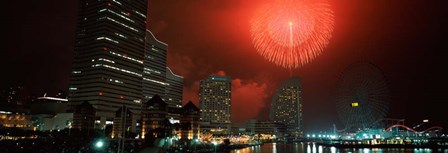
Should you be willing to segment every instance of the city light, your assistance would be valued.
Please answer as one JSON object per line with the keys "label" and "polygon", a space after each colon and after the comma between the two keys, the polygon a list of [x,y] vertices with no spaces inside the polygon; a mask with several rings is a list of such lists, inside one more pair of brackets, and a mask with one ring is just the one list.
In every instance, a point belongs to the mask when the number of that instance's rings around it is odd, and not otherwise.
{"label": "city light", "polygon": [[93,144],[93,148],[96,150],[100,150],[104,149],[106,144],[104,143],[106,143],[104,139],[98,139],[94,141]]}
{"label": "city light", "polygon": [[[322,152],[448,152],[448,138],[445,107],[438,105],[448,97],[444,82],[448,76],[444,75],[447,56],[442,56],[447,45],[443,44],[448,28],[441,22],[444,5],[434,1],[429,4],[423,2],[413,3],[362,1],[338,3],[327,0],[272,0],[231,2],[203,1],[199,3],[151,3],[147,1],[113,0],[76,1],[63,1],[64,6],[44,1],[18,1],[7,7],[6,28],[3,61],[3,75],[0,94],[0,152],[112,152],[121,153],[144,152],[185,152],[196,153],[229,152],[239,153]],[[77,22],[60,22],[58,16],[69,13],[64,20]],[[170,42],[171,46],[157,39],[155,34]],[[29,27],[29,21],[36,21],[38,26]],[[20,10],[14,8],[41,6]],[[45,93],[42,98],[34,93]],[[172,22],[180,18],[182,22]]]}
{"label": "city light", "polygon": [[98,149],[99,148],[103,147],[104,143],[105,142],[99,141],[98,142],[97,141],[95,145]]}

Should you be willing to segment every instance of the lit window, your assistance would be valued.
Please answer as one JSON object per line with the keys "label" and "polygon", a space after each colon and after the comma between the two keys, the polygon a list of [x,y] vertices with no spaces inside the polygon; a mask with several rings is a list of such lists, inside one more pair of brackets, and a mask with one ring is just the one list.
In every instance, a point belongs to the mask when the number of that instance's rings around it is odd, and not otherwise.
{"label": "lit window", "polygon": [[121,34],[117,33],[114,34],[125,39],[127,39],[127,37]]}
{"label": "lit window", "polygon": [[110,38],[106,37],[98,37],[97,40],[103,40],[103,39],[113,42],[117,44],[119,44],[119,42]]}
{"label": "lit window", "polygon": [[137,11],[134,11],[135,13],[143,17],[143,18],[147,18],[145,17],[147,16]]}
{"label": "lit window", "polygon": [[113,61],[108,59],[102,58],[97,59],[100,61],[105,61],[111,63],[116,63]]}
{"label": "lit window", "polygon": [[156,83],[164,85],[168,85],[170,84],[159,81],[146,78],[143,78],[144,80]]}
{"label": "lit window", "polygon": [[100,66],[112,69],[123,72],[130,74],[136,75],[141,77],[143,75],[135,72],[134,72],[124,69],[119,68],[104,64],[94,64],[96,65],[92,65],[92,67],[98,67]]}
{"label": "lit window", "polygon": [[[146,70],[150,72],[155,72],[153,73],[161,74],[161,72],[159,71],[153,70],[148,68],[144,68],[144,70]],[[149,74],[150,74],[150,73],[149,72]]]}
{"label": "lit window", "polygon": [[122,5],[119,1],[115,0],[111,0],[114,2],[120,5]]}
{"label": "lit window", "polygon": [[127,59],[132,61],[137,62],[141,64],[143,64],[143,61],[139,60],[126,56],[122,55],[118,53],[112,52],[114,51],[109,51],[109,53],[111,53],[113,55]]}
{"label": "lit window", "polygon": [[136,32],[138,32],[140,31],[132,27],[127,25],[115,20],[115,19],[108,17],[100,17],[99,20],[106,19],[114,22],[122,26],[132,30]]}
{"label": "lit window", "polygon": [[98,12],[100,12],[107,11],[124,19],[133,23],[134,23],[136,22],[124,16],[109,9],[103,9]]}

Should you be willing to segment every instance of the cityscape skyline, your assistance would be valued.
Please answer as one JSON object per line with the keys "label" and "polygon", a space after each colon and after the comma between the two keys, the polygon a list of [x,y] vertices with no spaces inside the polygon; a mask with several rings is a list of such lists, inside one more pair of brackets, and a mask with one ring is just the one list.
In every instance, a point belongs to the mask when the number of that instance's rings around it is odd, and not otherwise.
{"label": "cityscape skyline", "polygon": [[[448,68],[447,47],[443,45],[444,37],[447,33],[446,10],[446,2],[437,2],[427,3],[419,1],[370,2],[330,1],[336,15],[335,30],[327,50],[312,62],[296,70],[291,70],[280,68],[266,61],[253,49],[250,39],[247,20],[256,6],[262,3],[235,1],[222,2],[197,0],[201,3],[169,1],[150,1],[148,13],[149,27],[158,39],[170,44],[167,63],[174,73],[184,76],[184,93],[182,102],[192,101],[198,106],[199,81],[211,74],[224,74],[232,77],[232,114],[239,117],[231,119],[237,123],[242,123],[247,119],[256,118],[267,119],[268,108],[277,85],[292,75],[299,75],[303,81],[304,117],[306,129],[329,129],[334,122],[342,128],[332,108],[335,102],[333,92],[336,88],[337,79],[345,68],[357,61],[369,61],[378,66],[384,73],[391,90],[392,102],[388,117],[408,119],[413,125],[426,118],[445,127],[448,121],[444,117],[447,112],[442,103],[447,101],[448,85],[444,71]],[[29,12],[18,12],[17,16],[6,14],[7,26],[6,36],[10,37],[2,47],[7,51],[1,53],[2,68],[11,74],[2,77],[1,89],[16,85],[23,86],[35,94],[54,93],[60,89],[69,90],[72,52],[74,44],[77,7],[76,0],[50,5],[46,2],[35,2],[37,7],[24,5]],[[21,6],[25,2],[12,2],[12,6]],[[253,107],[255,111],[243,111],[249,106]],[[177,14],[183,14],[185,18],[179,19]],[[426,105],[418,105],[421,101]]]}

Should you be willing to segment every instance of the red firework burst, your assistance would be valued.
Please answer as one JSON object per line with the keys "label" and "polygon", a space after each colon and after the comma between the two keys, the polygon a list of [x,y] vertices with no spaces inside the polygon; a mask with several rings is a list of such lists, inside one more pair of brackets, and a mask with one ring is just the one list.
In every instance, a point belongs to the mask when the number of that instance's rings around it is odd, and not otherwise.
{"label": "red firework burst", "polygon": [[259,9],[256,16],[251,20],[251,31],[254,45],[258,53],[260,54],[270,61],[276,64],[289,69],[297,68],[309,62],[319,55],[329,42],[333,28],[334,22],[333,13],[330,8],[329,4],[322,0],[277,0],[268,4],[267,4]]}

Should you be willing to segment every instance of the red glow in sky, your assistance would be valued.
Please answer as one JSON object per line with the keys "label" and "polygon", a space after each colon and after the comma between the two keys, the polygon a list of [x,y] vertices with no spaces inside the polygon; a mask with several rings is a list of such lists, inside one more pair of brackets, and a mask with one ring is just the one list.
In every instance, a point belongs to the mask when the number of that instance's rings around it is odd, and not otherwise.
{"label": "red glow in sky", "polygon": [[[334,15],[334,27],[331,38],[321,55],[297,69],[288,70],[271,63],[258,53],[253,44],[250,21],[257,15],[257,9],[275,0],[149,0],[148,28],[153,31],[158,39],[168,44],[168,66],[177,74],[184,76],[184,102],[191,101],[198,103],[199,80],[221,71],[233,78],[232,101],[233,122],[240,123],[251,118],[267,119],[272,96],[279,83],[293,75],[299,75],[303,83],[303,99],[305,130],[329,129],[333,123],[340,127],[335,109],[335,91],[338,78],[346,67],[357,61],[367,61],[376,65],[383,71],[391,92],[391,106],[388,117],[395,118],[406,118],[406,122],[410,124],[419,122],[423,119],[430,119],[432,123],[443,122],[448,127],[445,103],[448,99],[448,76],[445,72],[448,68],[448,46],[445,39],[448,34],[448,1],[398,0],[328,0]],[[0,85],[3,89],[11,85],[22,85],[39,95],[55,93],[58,89],[67,90],[69,85],[78,5],[79,1],[67,1],[10,1],[4,5],[2,17],[2,34],[5,38],[0,46],[0,64],[2,72]],[[292,28],[301,24],[286,19],[282,25],[290,26],[288,22],[293,22]],[[424,101],[425,105],[417,105]],[[297,44],[301,41],[292,41]]]}

